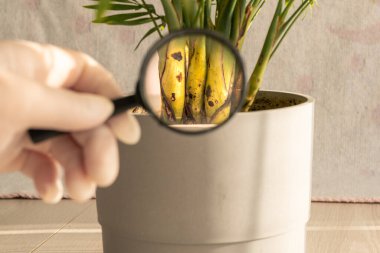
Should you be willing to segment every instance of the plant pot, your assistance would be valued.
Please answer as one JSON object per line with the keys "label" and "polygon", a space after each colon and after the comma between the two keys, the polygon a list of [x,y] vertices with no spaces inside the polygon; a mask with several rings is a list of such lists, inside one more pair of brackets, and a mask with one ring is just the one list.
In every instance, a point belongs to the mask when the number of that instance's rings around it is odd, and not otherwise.
{"label": "plant pot", "polygon": [[120,145],[120,173],[118,179],[111,187],[97,190],[98,218],[103,230],[103,245],[105,253],[229,253],[263,252],[268,253],[305,253],[305,229],[309,216],[310,203],[314,100],[307,96],[280,92],[267,91],[259,93],[258,98],[276,104],[296,102],[300,104],[282,108],[242,113],[238,113],[226,125],[215,131],[199,136],[190,136],[180,135],[162,127],[149,116],[137,116],[142,128],[142,140],[135,146]]}

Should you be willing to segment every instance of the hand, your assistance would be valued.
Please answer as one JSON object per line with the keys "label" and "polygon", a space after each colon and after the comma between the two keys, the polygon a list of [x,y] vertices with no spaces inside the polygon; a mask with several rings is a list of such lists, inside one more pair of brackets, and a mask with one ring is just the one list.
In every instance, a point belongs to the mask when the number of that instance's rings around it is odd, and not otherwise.
{"label": "hand", "polygon": [[[35,187],[43,200],[50,203],[58,202],[62,198],[63,190],[62,179],[64,175],[67,193],[74,199],[78,201],[85,201],[94,194],[96,186],[109,186],[116,179],[118,172],[118,153],[116,137],[127,144],[134,144],[140,139],[140,128],[135,118],[131,115],[126,113],[106,121],[113,111],[113,105],[108,98],[120,97],[122,93],[111,74],[94,60],[85,54],[52,46],[23,41],[2,41],[0,45],[0,172],[20,171],[34,180]],[[27,134],[29,128],[53,129],[72,133],[52,139],[37,145],[33,144]]]}

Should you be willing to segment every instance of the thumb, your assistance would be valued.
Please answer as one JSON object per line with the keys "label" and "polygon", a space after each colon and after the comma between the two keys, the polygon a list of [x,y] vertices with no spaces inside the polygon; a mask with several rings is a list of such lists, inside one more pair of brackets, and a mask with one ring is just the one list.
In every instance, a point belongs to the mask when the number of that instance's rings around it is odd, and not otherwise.
{"label": "thumb", "polygon": [[34,128],[51,129],[65,131],[78,131],[92,128],[101,124],[113,113],[113,105],[110,100],[99,95],[77,92],[70,90],[58,88],[54,88],[39,84],[29,80],[19,80],[25,84],[22,88],[18,90],[18,98],[19,102],[16,104],[21,104],[21,112],[20,116],[25,125],[30,128]]}

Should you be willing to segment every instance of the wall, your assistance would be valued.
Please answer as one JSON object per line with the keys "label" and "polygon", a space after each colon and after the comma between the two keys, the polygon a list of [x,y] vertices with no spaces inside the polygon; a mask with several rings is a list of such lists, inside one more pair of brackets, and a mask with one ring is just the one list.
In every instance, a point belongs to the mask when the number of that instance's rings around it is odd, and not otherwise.
{"label": "wall", "polygon": [[[264,82],[264,89],[278,89],[309,94],[316,98],[315,141],[313,185],[313,197],[380,197],[380,70],[380,0],[353,0],[335,1],[319,0],[319,4],[297,24],[272,60]],[[87,1],[37,0],[0,0],[0,39],[24,39],[51,43],[80,50],[90,54],[112,71],[127,93],[133,92],[139,66],[145,51],[156,38],[148,39],[137,51],[132,50],[146,30],[146,27],[135,28],[98,25],[91,24],[92,12],[80,7],[93,2]],[[272,14],[275,1],[268,0],[266,6],[255,23],[247,40],[243,53],[248,69],[252,69]],[[20,186],[24,180],[14,175],[1,175],[0,180],[0,187],[6,185],[5,180],[17,181]]]}

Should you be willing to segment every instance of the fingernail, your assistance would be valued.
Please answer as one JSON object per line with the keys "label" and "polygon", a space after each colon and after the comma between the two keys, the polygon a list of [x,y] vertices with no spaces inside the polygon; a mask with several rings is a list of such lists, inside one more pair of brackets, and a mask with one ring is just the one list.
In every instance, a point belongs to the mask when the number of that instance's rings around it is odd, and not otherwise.
{"label": "fingernail", "polygon": [[57,179],[54,183],[53,185],[47,186],[46,190],[40,194],[44,202],[51,204],[55,204],[59,202],[62,199],[63,195],[63,184],[61,180],[62,179]]}
{"label": "fingernail", "polygon": [[126,113],[113,118],[109,121],[109,124],[113,132],[119,141],[120,141],[126,144],[133,145],[138,143],[141,137],[141,130],[139,124],[137,120],[133,115],[129,113]]}
{"label": "fingernail", "polygon": [[77,202],[81,203],[86,201],[90,199],[95,196],[96,186],[96,184],[94,183],[88,183],[90,184],[86,184],[86,186],[82,185],[78,185],[74,191],[74,192],[71,193],[71,197]]}

